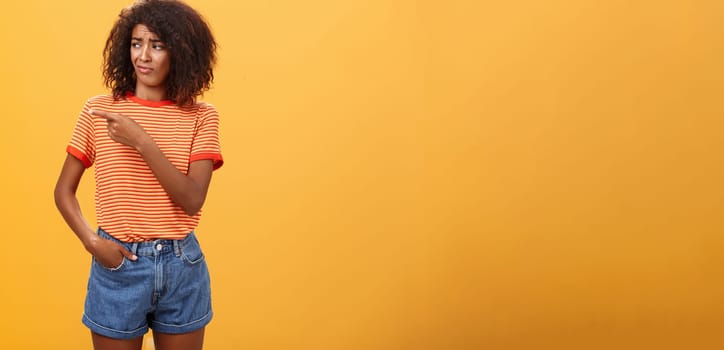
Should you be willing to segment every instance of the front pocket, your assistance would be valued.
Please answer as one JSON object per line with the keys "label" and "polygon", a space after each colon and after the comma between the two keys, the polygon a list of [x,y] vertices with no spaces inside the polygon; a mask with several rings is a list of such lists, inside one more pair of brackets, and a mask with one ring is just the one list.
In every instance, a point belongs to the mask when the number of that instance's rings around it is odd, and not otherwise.
{"label": "front pocket", "polygon": [[93,259],[94,263],[96,264],[103,269],[109,271],[114,272],[118,271],[123,268],[126,262],[126,260],[125,256],[122,257],[122,261],[121,262],[118,266],[114,267],[107,267],[100,263],[94,256]]}
{"label": "front pocket", "polygon": [[186,242],[185,243],[182,248],[182,252],[181,256],[184,261],[190,264],[196,264],[204,260],[204,255],[197,240],[195,236],[192,236],[191,239]]}

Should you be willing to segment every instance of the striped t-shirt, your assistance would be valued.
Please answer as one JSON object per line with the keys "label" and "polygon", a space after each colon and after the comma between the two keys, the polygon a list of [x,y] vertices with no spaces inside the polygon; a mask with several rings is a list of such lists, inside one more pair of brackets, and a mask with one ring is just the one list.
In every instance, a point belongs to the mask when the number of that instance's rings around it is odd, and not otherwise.
{"label": "striped t-shirt", "polygon": [[97,222],[100,227],[119,240],[128,242],[161,239],[182,239],[197,226],[202,212],[189,216],[172,201],[141,156],[134,148],[113,141],[108,134],[107,122],[103,117],[90,115],[90,110],[100,110],[124,115],[133,119],[151,136],[163,153],[178,170],[186,175],[190,162],[207,159],[213,160],[215,170],[223,164],[219,141],[219,117],[215,107],[206,103],[197,103],[194,107],[181,108],[170,101],[146,101],[128,93],[125,99],[114,100],[110,95],[96,96],[86,102],[77,121],[67,152],[82,161],[87,168],[95,163],[95,180],[96,186],[95,199]]}

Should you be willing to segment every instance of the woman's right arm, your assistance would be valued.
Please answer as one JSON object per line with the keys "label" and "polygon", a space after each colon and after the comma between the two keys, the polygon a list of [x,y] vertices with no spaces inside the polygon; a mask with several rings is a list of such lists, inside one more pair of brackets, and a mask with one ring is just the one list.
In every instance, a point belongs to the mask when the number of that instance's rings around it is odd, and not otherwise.
{"label": "woman's right arm", "polygon": [[123,256],[131,260],[136,260],[136,256],[119,244],[109,240],[103,239],[97,235],[83,216],[76,196],[76,192],[82,176],[86,168],[81,161],[68,153],[55,188],[54,195],[56,205],[61,214],[68,225],[81,241],[88,252],[95,256],[99,263],[108,267],[120,266]]}

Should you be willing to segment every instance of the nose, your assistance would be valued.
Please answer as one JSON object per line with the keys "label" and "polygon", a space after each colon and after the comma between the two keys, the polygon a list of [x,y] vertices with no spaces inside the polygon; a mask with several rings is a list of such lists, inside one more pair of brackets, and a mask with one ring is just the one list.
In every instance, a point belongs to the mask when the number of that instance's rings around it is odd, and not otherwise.
{"label": "nose", "polygon": [[150,60],[149,49],[150,48],[146,45],[143,45],[141,49],[140,55],[139,57],[142,61],[147,62]]}

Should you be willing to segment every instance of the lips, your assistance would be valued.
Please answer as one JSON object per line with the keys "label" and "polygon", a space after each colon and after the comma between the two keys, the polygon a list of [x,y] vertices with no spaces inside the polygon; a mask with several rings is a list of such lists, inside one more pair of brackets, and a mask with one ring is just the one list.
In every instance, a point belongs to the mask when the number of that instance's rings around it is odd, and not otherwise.
{"label": "lips", "polygon": [[153,72],[153,69],[149,67],[141,66],[137,66],[136,69],[139,73],[144,74],[149,74]]}

